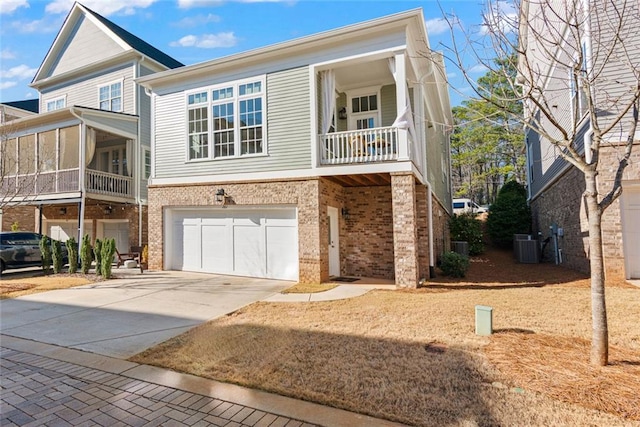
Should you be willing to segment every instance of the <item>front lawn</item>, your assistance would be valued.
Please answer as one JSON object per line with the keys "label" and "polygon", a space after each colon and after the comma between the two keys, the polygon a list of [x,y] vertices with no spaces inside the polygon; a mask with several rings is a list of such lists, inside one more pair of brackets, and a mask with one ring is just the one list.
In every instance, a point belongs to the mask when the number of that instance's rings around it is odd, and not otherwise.
{"label": "front lawn", "polygon": [[[464,283],[442,278],[416,291],[373,291],[361,297],[339,301],[307,303],[256,303],[224,318],[212,321],[132,358],[136,361],[256,388],[415,425],[640,425],[640,302],[640,289],[619,282],[607,288],[607,306],[609,315],[611,367],[595,368],[589,365],[588,341],[590,337],[590,292],[586,278],[553,265],[515,265],[508,254],[490,252],[487,256],[476,258]],[[495,335],[484,337],[474,335],[474,306],[478,304],[493,306]]]}
{"label": "front lawn", "polygon": [[0,299],[7,299],[36,293],[68,288],[88,284],[100,280],[99,276],[92,275],[72,274],[57,274],[51,275],[18,279],[0,280]]}

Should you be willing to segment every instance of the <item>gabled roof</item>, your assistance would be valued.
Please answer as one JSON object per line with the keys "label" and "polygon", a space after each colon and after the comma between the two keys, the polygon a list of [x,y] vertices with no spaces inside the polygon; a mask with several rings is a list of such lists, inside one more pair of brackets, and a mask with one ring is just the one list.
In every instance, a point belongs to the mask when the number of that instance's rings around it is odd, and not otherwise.
{"label": "gabled roof", "polygon": [[132,48],[138,51],[148,57],[162,64],[171,69],[183,66],[184,64],[176,60],[148,43],[107,19],[95,12],[85,6],[81,5],[88,12],[94,16],[108,28]]}
{"label": "gabled roof", "polygon": [[22,110],[34,113],[39,113],[39,99],[30,99],[28,100],[23,100],[7,102],[3,102],[2,105],[10,106],[11,107]]}
{"label": "gabled roof", "polygon": [[47,78],[43,75],[54,63],[57,55],[64,47],[75,23],[79,18],[79,16],[83,15],[90,20],[108,36],[112,39],[126,52],[137,52],[155,62],[161,66],[170,69],[181,67],[185,65],[178,61],[136,36],[102,16],[79,3],[75,2],[39,68],[32,81],[32,87],[38,81]]}

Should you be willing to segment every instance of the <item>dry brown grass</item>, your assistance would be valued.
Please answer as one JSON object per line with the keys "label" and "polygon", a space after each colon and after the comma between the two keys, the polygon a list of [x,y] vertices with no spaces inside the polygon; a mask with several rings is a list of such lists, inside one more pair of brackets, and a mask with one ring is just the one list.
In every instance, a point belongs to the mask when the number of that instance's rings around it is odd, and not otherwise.
{"label": "dry brown grass", "polygon": [[[482,262],[475,262],[465,283],[455,283],[443,278],[417,291],[375,291],[358,298],[329,302],[307,303],[257,303],[224,318],[213,321],[133,358],[139,362],[154,364],[210,378],[227,381],[415,425],[638,425],[640,344],[640,319],[639,289],[621,284],[607,288],[612,367],[596,368],[589,366],[586,342],[590,336],[589,290],[583,276],[552,266],[519,266],[500,254],[491,254]],[[494,307],[494,327],[497,333],[488,338],[474,335],[474,307],[477,303]],[[517,281],[507,281],[516,268],[522,274]],[[481,280],[482,268],[492,282]],[[491,265],[503,264],[501,275]]]}
{"label": "dry brown grass", "polygon": [[334,283],[312,284],[299,283],[291,287],[282,291],[281,293],[315,293],[324,292],[334,288],[339,285]]}
{"label": "dry brown grass", "polygon": [[99,276],[92,275],[72,274],[58,274],[54,275],[18,279],[4,280],[0,281],[0,299],[6,299],[53,290],[64,289],[91,283],[100,280]]}

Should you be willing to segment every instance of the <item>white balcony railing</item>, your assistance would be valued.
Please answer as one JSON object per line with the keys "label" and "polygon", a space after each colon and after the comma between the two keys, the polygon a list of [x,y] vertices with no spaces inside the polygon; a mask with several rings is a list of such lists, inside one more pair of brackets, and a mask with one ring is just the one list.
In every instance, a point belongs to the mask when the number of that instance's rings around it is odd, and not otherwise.
{"label": "white balcony railing", "polygon": [[385,127],[383,128],[376,128],[324,134],[319,136],[320,152],[320,164],[325,165],[346,164],[359,163],[393,161],[398,159],[398,129],[394,127]]}
{"label": "white balcony railing", "polygon": [[26,174],[14,176],[6,176],[2,178],[1,193],[3,197],[10,197],[43,195],[68,192],[79,191],[78,168],[65,170],[41,172],[33,174]]}
{"label": "white balcony railing", "polygon": [[[0,194],[4,197],[37,196],[80,191],[79,176],[79,168],[64,170],[3,177],[0,183]],[[133,178],[94,170],[86,170],[86,191],[90,193],[130,198],[134,197],[134,191]]]}
{"label": "white balcony railing", "polygon": [[85,183],[87,192],[92,193],[115,196],[133,198],[133,178],[131,177],[119,175],[93,170],[87,170],[86,173],[86,183]]}

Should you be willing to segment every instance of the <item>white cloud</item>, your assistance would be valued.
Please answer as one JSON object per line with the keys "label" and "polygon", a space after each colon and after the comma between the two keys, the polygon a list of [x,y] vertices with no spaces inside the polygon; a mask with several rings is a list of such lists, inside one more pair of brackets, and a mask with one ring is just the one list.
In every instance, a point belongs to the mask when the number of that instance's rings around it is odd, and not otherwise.
{"label": "white cloud", "polygon": [[13,12],[17,9],[21,7],[29,7],[28,0],[2,0],[0,3],[0,14],[9,14]]}
{"label": "white cloud", "polygon": [[20,33],[26,34],[35,33],[49,33],[58,31],[62,24],[62,19],[51,19],[50,17],[46,17],[40,20],[26,21],[15,21],[10,23],[10,27],[16,30]]}
{"label": "white cloud", "polygon": [[2,81],[4,82],[0,82],[0,89],[7,89],[13,87],[17,85],[17,82],[13,81]]}
{"label": "white cloud", "polygon": [[6,79],[15,78],[19,79],[19,80],[31,78],[34,76],[37,71],[37,68],[31,68],[28,66],[23,64],[18,66],[11,68],[7,70],[0,70],[0,78]]}
{"label": "white cloud", "polygon": [[182,9],[187,9],[199,7],[206,7],[219,6],[223,4],[223,0],[178,0],[178,7]]}
{"label": "white cloud", "polygon": [[4,50],[0,51],[0,59],[4,60],[13,59],[15,58],[15,53],[8,49],[2,49]]}
{"label": "white cloud", "polygon": [[517,32],[518,12],[512,1],[503,0],[499,0],[494,2],[490,2],[483,14],[484,23],[480,27],[480,34],[485,35],[491,32],[498,32],[506,34]]}
{"label": "white cloud", "polygon": [[[135,9],[139,8],[143,9],[149,7],[158,0],[111,0],[107,1],[103,0],[83,0],[82,4],[94,11],[102,15],[107,16],[117,13],[128,15],[135,14]],[[54,0],[46,6],[46,12],[51,13],[67,13],[71,8],[75,1],[73,0]]]}
{"label": "white cloud", "polygon": [[[182,9],[187,9],[201,7],[210,7],[221,6],[224,2],[224,0],[178,0],[178,7]],[[231,0],[241,3],[281,3],[285,3],[291,5],[295,4],[297,0]]]}
{"label": "white cloud", "polygon": [[485,73],[489,70],[488,69],[485,65],[481,64],[477,64],[473,66],[467,71],[470,73]]}
{"label": "white cloud", "polygon": [[449,78],[449,79],[457,77],[457,73],[454,72],[450,72],[446,74],[447,78]]}
{"label": "white cloud", "polygon": [[212,14],[206,15],[198,15],[191,17],[186,17],[175,23],[172,25],[179,27],[193,27],[207,24],[213,22],[217,23],[221,21],[220,16]]}
{"label": "white cloud", "polygon": [[232,47],[236,45],[238,40],[233,32],[223,32],[215,34],[204,34],[199,36],[193,35],[188,35],[183,37],[177,41],[171,42],[170,46],[192,47],[205,48],[221,48]]}
{"label": "white cloud", "polygon": [[450,30],[449,24],[447,22],[444,18],[434,18],[426,21],[426,25],[427,31],[429,35],[436,35],[443,34]]}

